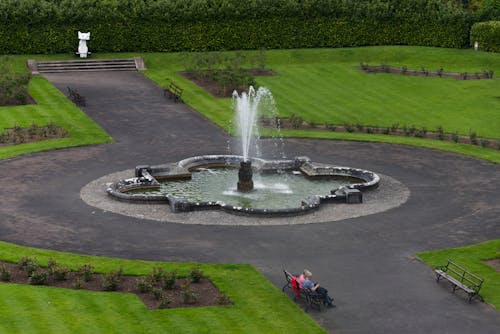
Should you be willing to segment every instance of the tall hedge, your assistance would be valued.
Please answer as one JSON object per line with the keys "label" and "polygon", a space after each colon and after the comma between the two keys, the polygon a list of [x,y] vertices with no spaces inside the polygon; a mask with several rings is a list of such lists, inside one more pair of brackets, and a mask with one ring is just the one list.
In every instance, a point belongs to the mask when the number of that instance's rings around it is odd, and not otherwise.
{"label": "tall hedge", "polygon": [[474,24],[471,30],[471,43],[478,42],[479,49],[482,50],[496,52],[500,52],[500,21],[489,21],[487,22],[482,22]]}
{"label": "tall hedge", "polygon": [[500,0],[483,0],[483,2],[481,10],[480,9],[478,20],[481,21],[496,21],[500,20]]}
{"label": "tall hedge", "polygon": [[89,49],[94,52],[139,51],[224,50],[237,49],[327,47],[396,44],[450,47],[464,47],[468,45],[468,35],[469,23],[467,14],[463,9],[442,0],[212,0],[0,0],[0,53],[57,53],[74,52],[77,46],[77,31],[91,31]]}

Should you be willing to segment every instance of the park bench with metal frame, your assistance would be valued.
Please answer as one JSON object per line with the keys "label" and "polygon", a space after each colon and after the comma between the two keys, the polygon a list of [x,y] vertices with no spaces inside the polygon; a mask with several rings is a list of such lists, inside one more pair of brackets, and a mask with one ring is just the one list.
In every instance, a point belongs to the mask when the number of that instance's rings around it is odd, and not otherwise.
{"label": "park bench with metal frame", "polygon": [[309,289],[305,289],[300,286],[298,280],[298,275],[293,275],[286,270],[283,270],[285,276],[286,282],[282,289],[284,293],[286,288],[291,289],[294,293],[294,300],[296,301],[300,299],[301,297],[305,299],[306,303],[306,313],[310,307],[316,307],[321,312],[321,306],[323,303],[322,299],[314,292]]}
{"label": "park bench with metal frame", "polygon": [[440,266],[435,269],[436,276],[436,280],[439,284],[440,278],[446,279],[452,286],[452,291],[455,292],[458,288],[466,292],[468,296],[468,302],[470,303],[472,299],[477,296],[483,301],[482,297],[478,294],[484,281],[483,279],[478,276],[471,273],[462,267],[450,260],[448,260],[447,264],[443,266]]}
{"label": "park bench with metal frame", "polygon": [[169,97],[169,99],[173,98],[176,101],[181,101],[182,103],[182,98],[181,98],[183,91],[183,89],[182,89],[173,82],[170,82],[170,83],[167,89],[164,90],[164,95]]}
{"label": "park bench with metal frame", "polygon": [[69,97],[76,105],[80,106],[84,106],[86,105],[86,101],[84,96],[80,95],[78,91],[75,89],[70,88],[72,87],[67,86]]}

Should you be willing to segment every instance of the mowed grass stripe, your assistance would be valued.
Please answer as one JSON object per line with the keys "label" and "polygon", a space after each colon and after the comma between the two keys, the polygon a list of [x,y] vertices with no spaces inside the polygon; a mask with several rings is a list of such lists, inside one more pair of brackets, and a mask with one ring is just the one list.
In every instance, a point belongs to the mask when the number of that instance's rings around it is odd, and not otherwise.
{"label": "mowed grass stripe", "polygon": [[0,333],[23,333],[23,329],[27,327],[31,327],[31,321],[36,319],[29,318],[25,319],[25,315],[22,311],[31,305],[27,304],[28,298],[31,294],[27,293],[25,288],[21,285],[6,283],[0,285]]}

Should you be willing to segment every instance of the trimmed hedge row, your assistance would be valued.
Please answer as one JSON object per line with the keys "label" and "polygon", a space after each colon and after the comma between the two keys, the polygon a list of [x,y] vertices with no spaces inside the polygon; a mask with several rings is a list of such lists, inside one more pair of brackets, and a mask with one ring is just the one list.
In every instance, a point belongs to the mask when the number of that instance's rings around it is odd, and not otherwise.
{"label": "trimmed hedge row", "polygon": [[77,44],[76,31],[91,31],[90,51],[97,52],[139,51],[188,51],[277,48],[330,47],[399,44],[461,48],[468,45],[469,20],[467,14],[461,9],[441,0],[260,0],[249,1],[229,0],[7,0],[1,0],[0,8],[0,53],[10,54],[29,53],[62,53],[75,51]]}
{"label": "trimmed hedge row", "polygon": [[476,22],[487,21],[496,21],[500,20],[500,1],[498,0],[483,0],[482,7],[476,20]]}
{"label": "trimmed hedge row", "polygon": [[500,21],[489,21],[487,22],[482,22],[474,24],[471,30],[471,41],[472,45],[476,40],[478,43],[480,51],[481,50],[496,52],[500,52]]}

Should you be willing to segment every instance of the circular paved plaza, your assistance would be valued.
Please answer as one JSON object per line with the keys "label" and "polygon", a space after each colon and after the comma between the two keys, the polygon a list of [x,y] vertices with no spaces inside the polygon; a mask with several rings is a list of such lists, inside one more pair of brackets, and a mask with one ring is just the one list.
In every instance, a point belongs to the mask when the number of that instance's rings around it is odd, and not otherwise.
{"label": "circular paved plaza", "polygon": [[[226,133],[183,104],[171,102],[163,96],[161,89],[137,72],[54,74],[46,76],[63,92],[70,85],[87,98],[85,112],[104,128],[116,141],[109,144],[39,153],[1,161],[2,188],[0,192],[0,240],[31,246],[87,254],[149,260],[224,263],[251,263],[280,289],[284,280],[282,268],[296,273],[306,267],[335,296],[337,307],[321,312],[308,312],[318,323],[330,332],[349,333],[496,333],[500,327],[499,313],[486,303],[474,302],[469,306],[460,296],[452,295],[444,284],[435,284],[432,270],[414,258],[415,252],[466,245],[500,237],[500,195],[500,167],[488,162],[448,153],[398,145],[290,139],[285,142],[287,156],[308,156],[314,161],[367,169],[386,177],[388,187],[381,189],[394,205],[360,215],[346,215],[341,207],[330,206],[312,214],[322,216],[315,224],[303,224],[312,217],[296,217],[287,224],[266,224],[265,218],[252,218],[252,224],[238,224],[250,218],[230,216],[236,224],[216,224],[221,216],[207,215],[197,223],[192,217],[189,224],[171,223],[176,219],[157,219],[136,213],[128,214],[88,204],[88,185],[107,175],[127,170],[141,164],[158,165],[202,154],[225,154],[228,138]],[[162,207],[154,207],[156,211],[163,217]]]}

